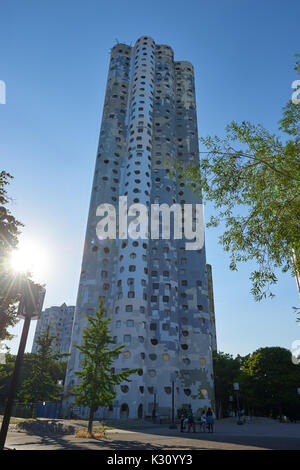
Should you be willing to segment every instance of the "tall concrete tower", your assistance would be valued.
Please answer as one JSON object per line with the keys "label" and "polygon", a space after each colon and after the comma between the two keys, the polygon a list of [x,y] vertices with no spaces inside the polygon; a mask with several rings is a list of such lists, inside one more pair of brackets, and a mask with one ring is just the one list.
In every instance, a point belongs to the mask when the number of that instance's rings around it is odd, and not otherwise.
{"label": "tall concrete tower", "polygon": [[[112,335],[118,344],[126,344],[123,354],[115,363],[115,369],[140,368],[131,383],[118,387],[119,396],[108,410],[98,410],[99,417],[132,418],[151,416],[154,406],[157,415],[171,415],[172,395],[172,382],[174,382],[175,408],[192,405],[193,410],[212,405],[213,395],[212,340],[215,336],[211,322],[206,265],[205,247],[195,250],[185,250],[185,239],[153,239],[148,232],[135,239],[127,237],[127,228],[119,219],[117,239],[98,239],[96,229],[100,219],[96,207],[106,203],[114,205],[117,212],[139,202],[150,210],[152,204],[200,204],[199,198],[186,184],[183,178],[176,180],[170,176],[170,170],[176,162],[184,171],[185,165],[198,162],[198,140],[193,65],[185,61],[174,61],[173,49],[166,45],[157,45],[151,37],[140,37],[134,47],[118,43],[112,49],[87,227],[80,280],[72,336],[72,345],[81,343],[82,333],[87,324],[85,315],[95,313],[100,298],[104,299],[111,326]],[[74,372],[80,370],[81,362],[80,352],[72,346],[67,372],[65,410],[73,403],[70,391],[79,382]],[[83,417],[89,410],[82,409],[75,412]],[[123,207],[118,208],[120,195]]]}
{"label": "tall concrete tower", "polygon": [[[60,354],[68,354],[70,347],[72,329],[75,306],[68,306],[64,303],[60,306],[54,306],[47,308],[42,312],[40,317],[37,322],[36,327],[32,348],[32,353],[36,353],[39,348],[37,342],[38,339],[42,333],[46,332],[48,326],[50,330],[50,334],[56,338],[54,338],[51,346],[53,351]],[[66,357],[61,359],[65,361]]]}

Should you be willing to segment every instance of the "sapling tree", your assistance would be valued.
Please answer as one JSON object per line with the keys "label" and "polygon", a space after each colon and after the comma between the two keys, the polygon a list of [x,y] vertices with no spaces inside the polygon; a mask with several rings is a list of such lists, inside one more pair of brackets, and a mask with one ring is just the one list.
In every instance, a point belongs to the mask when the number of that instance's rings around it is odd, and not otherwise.
{"label": "sapling tree", "polygon": [[106,311],[103,304],[102,298],[99,303],[99,307],[95,315],[87,315],[87,318],[89,326],[83,331],[83,340],[80,346],[74,346],[83,354],[83,359],[81,364],[82,370],[74,373],[81,379],[80,385],[76,386],[72,391],[75,395],[75,399],[74,404],[85,406],[89,408],[88,434],[92,434],[94,414],[100,406],[105,407],[109,406],[117,396],[116,386],[125,381],[130,383],[129,376],[138,371],[138,369],[133,369],[122,371],[117,373],[113,366],[114,362],[122,351],[125,345],[121,345],[114,348],[110,347],[115,344],[110,334],[109,325],[111,318],[104,318]]}

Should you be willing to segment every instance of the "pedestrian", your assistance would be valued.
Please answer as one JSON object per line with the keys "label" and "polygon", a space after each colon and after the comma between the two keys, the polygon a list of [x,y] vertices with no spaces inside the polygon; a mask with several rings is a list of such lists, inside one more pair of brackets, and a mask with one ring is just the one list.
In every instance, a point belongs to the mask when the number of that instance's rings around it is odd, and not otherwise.
{"label": "pedestrian", "polygon": [[193,432],[195,433],[196,431],[194,418],[193,413],[191,406],[190,407],[188,411],[188,417],[187,415],[188,421],[188,431],[189,433],[192,426],[193,428]]}
{"label": "pedestrian", "polygon": [[185,413],[183,407],[180,411],[179,415],[180,423],[180,432],[184,432],[185,427],[184,423],[185,419]]}
{"label": "pedestrian", "polygon": [[213,432],[213,423],[214,425],[213,413],[211,409],[212,408],[208,408],[206,415],[206,421],[208,429],[208,432]]}
{"label": "pedestrian", "polygon": [[205,432],[206,424],[206,415],[204,410],[200,418],[200,431]]}

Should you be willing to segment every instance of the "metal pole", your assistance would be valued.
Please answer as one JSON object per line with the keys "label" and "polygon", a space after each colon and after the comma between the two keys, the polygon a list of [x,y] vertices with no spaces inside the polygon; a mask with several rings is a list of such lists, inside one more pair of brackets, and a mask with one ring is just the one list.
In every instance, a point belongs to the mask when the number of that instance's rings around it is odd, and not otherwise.
{"label": "metal pole", "polygon": [[174,413],[175,409],[174,402],[174,380],[172,380],[172,423],[169,427],[169,429],[177,429],[177,425],[175,425],[175,420]]}
{"label": "metal pole", "polygon": [[237,424],[242,424],[242,422],[240,418],[240,413],[239,400],[238,391],[236,391],[237,395],[237,405],[238,415],[238,419]]}
{"label": "metal pole", "polygon": [[154,400],[153,415],[153,421],[155,424],[156,420],[156,393],[154,393]]}
{"label": "metal pole", "polygon": [[27,338],[30,325],[31,317],[30,315],[26,315],[24,321],[22,333],[17,356],[15,364],[14,370],[11,381],[5,410],[2,423],[0,434],[0,450],[3,450],[5,443],[12,411],[13,403],[18,383],[19,375],[23,357],[26,345]]}
{"label": "metal pole", "polygon": [[172,381],[172,423],[174,426],[174,381]]}
{"label": "metal pole", "polygon": [[292,249],[292,260],[295,272],[296,283],[297,285],[298,291],[299,297],[300,295],[300,274],[297,268],[297,261],[296,254],[294,249]]}

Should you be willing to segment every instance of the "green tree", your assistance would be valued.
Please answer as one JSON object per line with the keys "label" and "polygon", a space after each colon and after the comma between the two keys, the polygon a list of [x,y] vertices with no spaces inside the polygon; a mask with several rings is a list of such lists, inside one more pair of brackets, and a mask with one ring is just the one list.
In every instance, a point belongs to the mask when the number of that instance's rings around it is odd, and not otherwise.
{"label": "green tree", "polygon": [[11,377],[14,369],[15,361],[15,356],[12,355],[8,353],[6,354],[5,355],[5,359],[0,365],[0,402],[2,406],[3,406],[8,395],[10,380],[11,382]]}
{"label": "green tree", "polygon": [[98,309],[94,316],[87,315],[89,325],[84,331],[82,345],[76,347],[83,355],[82,370],[75,373],[81,380],[81,384],[72,390],[76,397],[74,404],[82,405],[89,407],[89,414],[88,433],[92,434],[94,414],[98,407],[108,407],[117,396],[116,386],[125,381],[130,382],[128,378],[130,375],[138,371],[138,369],[132,369],[116,373],[113,367],[114,361],[122,351],[125,346],[124,344],[113,349],[109,347],[115,343],[110,334],[109,328],[110,318],[104,319],[106,311],[103,305],[103,301],[101,298]]}
{"label": "green tree", "polygon": [[245,362],[241,368],[243,385],[247,391],[247,396],[249,404],[256,414],[274,417],[285,415],[291,418],[300,419],[300,401],[297,391],[300,381],[300,366],[293,364],[290,351],[284,348],[278,347],[267,347],[256,350]]}
{"label": "green tree", "polygon": [[[237,270],[238,262],[256,261],[257,268],[251,273],[250,278],[252,284],[251,291],[256,300],[275,295],[270,290],[277,281],[276,273],[277,269],[294,274],[300,271],[300,105],[290,101],[283,109],[283,113],[279,129],[284,133],[282,138],[271,133],[262,126],[246,122],[241,123],[231,122],[226,128],[226,137],[208,137],[199,139],[207,149],[202,153],[199,166],[178,167],[174,170],[186,179],[195,192],[199,192],[204,201],[212,201],[215,212],[208,222],[207,226],[216,227],[224,223],[224,231],[220,238],[224,250],[230,253],[230,270]],[[300,62],[296,60],[295,71],[300,74]]]}
{"label": "green tree", "polygon": [[232,355],[222,352],[213,351],[213,355],[214,382],[215,390],[216,413],[218,417],[220,417],[228,415],[229,409],[229,397],[232,396],[234,400],[235,398],[233,391],[233,382],[240,382],[241,366],[249,356],[243,357],[238,355],[234,358]]}
{"label": "green tree", "polygon": [[[3,405],[7,396],[9,388],[11,378],[15,364],[16,356],[9,353],[5,354],[5,362],[0,365],[0,403]],[[23,382],[31,376],[33,372],[33,366],[35,362],[36,357],[34,353],[25,353],[22,362],[22,367],[20,372],[20,376],[17,388],[17,395],[18,395],[22,387]],[[62,360],[58,361],[54,360],[55,361],[51,362],[48,370],[52,379],[56,384],[58,380],[64,380],[66,374],[66,370],[67,362]]]}
{"label": "green tree", "polygon": [[24,403],[35,403],[43,401],[56,401],[59,397],[59,388],[56,383],[55,379],[51,375],[51,369],[53,374],[54,362],[66,355],[59,354],[52,351],[52,343],[55,336],[50,336],[50,328],[48,327],[45,332],[41,333],[37,341],[38,348],[37,353],[33,354],[32,366],[30,375],[23,382],[20,390],[18,396]]}
{"label": "green tree", "polygon": [[19,299],[19,282],[12,274],[9,265],[9,258],[12,250],[16,248],[18,243],[19,227],[23,225],[18,221],[15,218],[6,207],[9,202],[9,200],[6,188],[12,176],[8,173],[4,171],[0,171],[0,341],[11,339],[12,335],[8,334],[8,328],[12,326],[17,322],[16,313],[16,303]]}

